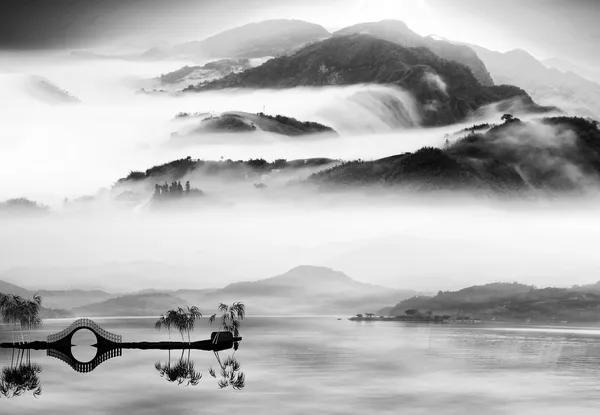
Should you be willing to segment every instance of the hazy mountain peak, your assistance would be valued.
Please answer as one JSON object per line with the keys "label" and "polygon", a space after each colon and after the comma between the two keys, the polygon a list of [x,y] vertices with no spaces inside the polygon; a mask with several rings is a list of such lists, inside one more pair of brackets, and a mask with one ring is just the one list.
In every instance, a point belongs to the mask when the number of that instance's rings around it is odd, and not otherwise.
{"label": "hazy mountain peak", "polygon": [[403,46],[419,46],[419,42],[420,36],[409,28],[407,24],[400,20],[388,19],[375,22],[368,22],[360,23],[343,28],[333,34],[338,36],[359,33],[366,33],[385,38],[386,40],[390,40],[383,36],[382,30],[387,36],[398,35],[403,35],[402,42]]}
{"label": "hazy mountain peak", "polygon": [[427,36],[426,37],[426,38],[438,41],[442,41],[451,43],[455,43],[450,40],[450,39],[444,37],[436,34],[431,34]]}
{"label": "hazy mountain peak", "polygon": [[[219,37],[244,31],[248,29],[257,30],[265,32],[276,30],[280,30],[289,31],[301,29],[315,29],[327,36],[328,31],[320,25],[313,23],[297,19],[269,19],[261,21],[248,23],[244,25],[226,30],[204,40],[207,41]],[[256,36],[258,33],[254,31],[253,35]]]}
{"label": "hazy mountain peak", "polygon": [[302,265],[291,269],[286,273],[272,278],[271,280],[278,279],[287,281],[297,279],[305,282],[310,281],[318,282],[331,281],[352,281],[347,275],[340,271],[333,270],[333,269],[321,266]]}
{"label": "hazy mountain peak", "polygon": [[396,19],[384,19],[377,23],[385,25],[394,26],[395,26],[399,28],[403,28],[407,30],[410,30],[408,26],[404,21]]}
{"label": "hazy mountain peak", "polygon": [[333,36],[342,36],[360,33],[367,34],[398,44],[405,47],[426,47],[440,57],[445,59],[454,61],[469,67],[479,82],[483,85],[488,86],[492,86],[493,82],[484,64],[474,51],[469,46],[456,44],[445,40],[439,40],[432,36],[423,37],[410,29],[403,21],[389,19],[376,22],[372,22],[362,23],[346,27],[335,32]]}
{"label": "hazy mountain peak", "polygon": [[522,49],[515,49],[505,53],[504,55],[508,57],[517,58],[538,62],[537,59],[528,52]]}
{"label": "hazy mountain peak", "polygon": [[283,54],[295,49],[305,44],[326,38],[331,35],[324,27],[317,24],[295,19],[272,19],[250,23],[223,31],[200,41],[190,42],[177,45],[165,51],[153,51],[151,55],[184,56],[210,58],[258,58]]}

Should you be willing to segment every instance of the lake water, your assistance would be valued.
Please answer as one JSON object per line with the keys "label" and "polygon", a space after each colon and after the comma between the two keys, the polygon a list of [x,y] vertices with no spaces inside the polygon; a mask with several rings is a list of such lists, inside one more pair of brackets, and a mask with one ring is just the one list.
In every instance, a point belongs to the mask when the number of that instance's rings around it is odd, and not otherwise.
{"label": "lake water", "polygon": [[[243,321],[241,333],[243,339],[235,355],[245,376],[245,386],[238,390],[230,386],[219,389],[219,364],[213,352],[191,351],[190,358],[202,376],[196,386],[167,381],[155,367],[155,362],[168,363],[169,352],[159,350],[123,350],[121,355],[105,361],[89,373],[78,373],[64,362],[41,351],[31,352],[31,361],[41,365],[42,394],[35,398],[31,392],[12,398],[0,397],[0,414],[257,414],[462,414],[597,414],[600,409],[600,329],[571,327],[510,327],[498,325],[424,325],[396,322],[353,322],[331,318],[250,318]],[[123,336],[123,341],[156,341],[169,339],[167,333],[154,330],[152,319],[95,319],[105,329]],[[92,339],[80,330],[73,353],[81,361],[93,359]],[[40,340],[67,327],[70,321],[46,321],[43,327],[33,333],[33,338]],[[193,340],[207,339],[213,329],[204,321],[195,330]],[[0,349],[0,365],[11,365],[12,349]],[[7,326],[1,326],[0,342],[10,341],[11,334]],[[180,358],[181,352],[171,351],[171,363]],[[220,352],[221,362],[234,351]],[[216,380],[208,372],[209,367],[216,368]]]}

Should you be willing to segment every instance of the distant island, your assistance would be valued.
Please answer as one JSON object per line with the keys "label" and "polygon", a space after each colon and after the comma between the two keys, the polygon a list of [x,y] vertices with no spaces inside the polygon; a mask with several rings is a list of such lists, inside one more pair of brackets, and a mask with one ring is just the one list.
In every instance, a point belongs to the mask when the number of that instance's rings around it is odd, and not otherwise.
{"label": "distant island", "polygon": [[517,321],[541,323],[565,323],[569,322],[588,323],[600,323],[600,283],[568,288],[540,288],[515,282],[511,283],[501,282],[469,287],[456,291],[440,291],[434,296],[415,296],[400,302],[394,306],[379,310],[378,314],[397,318],[403,320],[410,320],[415,317],[428,319],[436,315],[442,320],[513,322]]}
{"label": "distant island", "polygon": [[388,322],[386,321],[426,323],[449,323],[458,321],[463,322],[481,322],[470,317],[457,317],[455,318],[449,315],[437,315],[430,311],[422,312],[416,309],[412,310],[407,310],[405,315],[393,316],[376,315],[372,313],[358,314],[355,316],[348,319],[351,321],[363,321],[368,322],[381,321]]}

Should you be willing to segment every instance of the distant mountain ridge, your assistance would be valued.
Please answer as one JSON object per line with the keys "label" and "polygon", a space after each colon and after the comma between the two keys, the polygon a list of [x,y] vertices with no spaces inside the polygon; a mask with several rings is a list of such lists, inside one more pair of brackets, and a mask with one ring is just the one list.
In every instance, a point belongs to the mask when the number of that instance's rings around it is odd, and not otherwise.
{"label": "distant mountain ridge", "polygon": [[526,51],[518,49],[503,53],[492,51],[476,45],[470,45],[484,62],[496,83],[505,83],[515,85],[527,91],[535,101],[542,104],[556,103],[556,105],[574,115],[593,117],[600,120],[600,84],[591,81],[573,72],[563,72],[554,68],[549,68]]}
{"label": "distant mountain ridge", "polygon": [[557,58],[551,58],[540,61],[548,68],[554,68],[560,71],[565,73],[572,72],[587,79],[588,80],[596,83],[600,83],[600,69],[596,67],[596,70],[578,65],[563,59]]}
{"label": "distant mountain ridge", "polygon": [[[352,314],[364,310],[375,310],[379,304],[393,302],[414,294],[412,290],[397,290],[364,283],[353,280],[343,273],[325,267],[313,266],[299,266],[283,274],[262,280],[233,283],[220,289],[180,290],[144,290],[136,293],[120,294],[109,294],[107,299],[90,298],[87,304],[73,306],[72,297],[66,292],[62,305],[68,314],[74,316],[149,316],[158,315],[167,309],[187,305],[198,305],[202,311],[212,309],[220,302],[229,303],[236,301],[243,301],[251,314],[305,315]],[[0,281],[0,288],[9,293],[28,293],[28,291],[17,286]],[[79,295],[90,292],[78,291]]]}
{"label": "distant mountain ridge", "polygon": [[258,58],[270,56],[277,56],[307,43],[320,40],[329,37],[330,33],[322,26],[300,20],[286,19],[272,19],[248,24],[224,31],[203,40],[179,44],[167,49],[153,48],[144,53],[145,57],[151,58],[170,57],[213,58]]}

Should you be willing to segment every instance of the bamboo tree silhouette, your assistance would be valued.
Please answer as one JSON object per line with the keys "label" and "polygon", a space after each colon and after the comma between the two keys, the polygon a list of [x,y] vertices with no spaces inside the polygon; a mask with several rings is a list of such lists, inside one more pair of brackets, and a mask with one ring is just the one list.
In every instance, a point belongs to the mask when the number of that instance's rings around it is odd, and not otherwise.
{"label": "bamboo tree silhouette", "polygon": [[25,342],[23,331],[24,326],[28,329],[29,335],[29,339],[31,342],[31,329],[41,324],[42,321],[39,315],[41,307],[42,300],[41,296],[35,294],[31,300],[25,299],[17,295],[7,294],[0,294],[0,312],[4,323],[11,325],[11,329],[13,334],[13,344],[15,341],[15,328],[19,329],[21,336],[21,343]]}
{"label": "bamboo tree silhouette", "polygon": [[167,329],[169,337],[169,339],[171,338],[170,333],[171,327],[174,323],[174,320],[176,315],[176,311],[172,310],[170,310],[164,315],[159,316],[159,317],[155,323],[155,328],[159,330],[163,327]]}
{"label": "bamboo tree silhouette", "polygon": [[[243,303],[239,302],[236,302],[229,306],[223,303],[219,303],[218,309],[221,313],[220,320],[221,318],[221,324],[220,328],[224,331],[227,331],[232,333],[234,337],[239,337],[239,331],[240,323],[245,317],[245,307]],[[212,324],[216,321],[217,314],[213,314],[209,319],[209,323]],[[215,344],[218,342],[220,332],[218,332],[213,340]]]}
{"label": "bamboo tree silhouette", "polygon": [[42,301],[42,297],[36,293],[32,298],[32,300],[26,300],[23,305],[23,311],[21,321],[27,325],[29,337],[29,342],[31,342],[31,329],[38,326],[43,322],[39,315],[41,307]]}
{"label": "bamboo tree silhouette", "polygon": [[185,342],[184,335],[187,331],[188,337],[188,344],[191,344],[191,333],[195,326],[195,322],[202,317],[198,307],[194,306],[190,307],[186,305],[187,311],[186,311],[180,307],[175,310],[169,310],[163,315],[161,315],[155,323],[155,328],[160,330],[163,326],[168,330],[170,339],[170,330],[172,326],[179,331],[183,342]]}

